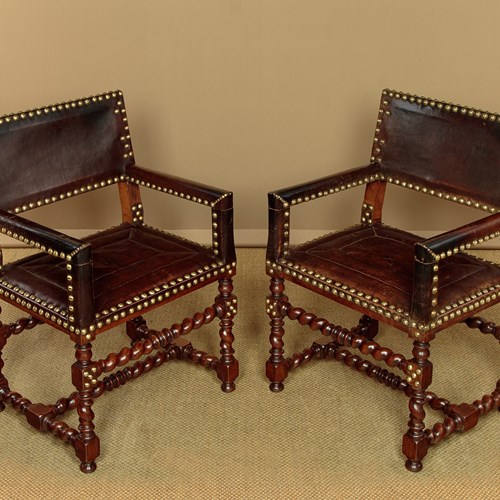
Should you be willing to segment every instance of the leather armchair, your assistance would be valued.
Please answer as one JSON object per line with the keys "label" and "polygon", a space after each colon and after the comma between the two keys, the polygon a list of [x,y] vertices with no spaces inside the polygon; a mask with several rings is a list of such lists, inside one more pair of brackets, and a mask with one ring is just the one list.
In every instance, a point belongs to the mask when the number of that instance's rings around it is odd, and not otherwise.
{"label": "leather armchair", "polygon": [[[408,429],[403,438],[403,452],[406,456],[406,467],[412,471],[419,471],[430,444],[437,443],[457,431],[473,428],[479,418],[500,406],[500,380],[491,393],[471,403],[453,404],[429,391],[433,369],[430,359],[430,343],[438,333],[461,322],[499,339],[500,328],[474,315],[500,302],[500,266],[470,255],[467,251],[476,245],[500,235],[500,115],[395,91],[383,90],[370,163],[358,168],[269,193],[269,233],[266,268],[271,281],[266,310],[271,322],[271,354],[265,367],[271,391],[283,391],[283,382],[291,370],[315,358],[337,359],[394,389],[399,389],[409,397],[410,419]],[[426,240],[418,236],[383,224],[382,216],[387,183],[471,207],[489,214],[474,222]],[[290,246],[291,216],[294,206],[360,186],[365,187],[360,223],[294,247]],[[359,324],[351,329],[343,328],[293,305],[284,293],[286,280],[362,313]],[[284,350],[285,319],[294,320],[322,333],[327,339],[285,359]],[[413,343],[412,358],[408,359],[375,341],[380,322],[407,334]],[[426,405],[444,412],[444,420],[427,429],[424,422]],[[372,363],[367,359],[345,349],[351,347],[401,372],[401,376]]]}
{"label": "leather armchair", "polygon": [[[236,271],[236,258],[234,249],[232,196],[231,192],[145,169],[135,164],[128,121],[122,92],[116,91],[0,117],[0,232],[34,248],[38,253],[0,267],[0,298],[29,315],[12,324],[0,324],[0,354],[10,336],[44,323],[65,334],[76,346],[76,360],[72,367],[71,378],[76,391],[52,404],[33,403],[11,389],[2,369],[4,364],[0,356],[0,411],[8,404],[25,416],[37,430],[50,432],[73,446],[84,473],[94,471],[99,450],[99,439],[94,429],[92,406],[94,399],[172,359],[188,360],[214,370],[221,381],[223,391],[232,392],[238,372],[238,363],[234,356],[232,327],[238,301],[233,294],[232,278]],[[122,216],[121,222],[116,226],[79,240],[27,219],[23,214],[32,209],[105,187],[117,184]],[[206,206],[211,212],[212,245],[207,247],[145,224],[141,188],[148,188]],[[203,311],[161,330],[149,329],[142,314],[213,283],[218,283],[217,297]],[[181,337],[219,318],[221,344],[220,358],[198,350]],[[101,359],[92,358],[92,344],[102,333],[123,324],[132,345]],[[60,417],[76,407],[79,417],[79,428],[73,429]],[[117,369],[134,360],[134,366]]]}

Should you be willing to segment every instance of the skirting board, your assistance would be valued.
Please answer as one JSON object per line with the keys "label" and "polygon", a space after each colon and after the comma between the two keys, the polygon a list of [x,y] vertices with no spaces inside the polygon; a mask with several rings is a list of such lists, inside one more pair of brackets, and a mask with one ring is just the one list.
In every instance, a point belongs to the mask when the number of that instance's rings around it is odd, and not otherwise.
{"label": "skirting board", "polygon": [[[235,243],[237,247],[265,247],[267,243],[267,229],[235,229]],[[203,229],[191,229],[189,230],[172,230],[170,231],[182,237],[204,244],[211,244],[211,231]],[[332,231],[333,230],[303,230],[297,229],[292,231],[292,244],[311,240]],[[74,229],[69,230],[59,229],[58,231],[78,239],[100,231],[97,229],[78,230]],[[26,247],[26,245],[0,233],[0,245],[5,248],[12,247]],[[500,239],[495,239],[474,247],[474,249],[500,249]],[[414,231],[414,233],[426,239],[434,236],[440,233],[433,231]]]}

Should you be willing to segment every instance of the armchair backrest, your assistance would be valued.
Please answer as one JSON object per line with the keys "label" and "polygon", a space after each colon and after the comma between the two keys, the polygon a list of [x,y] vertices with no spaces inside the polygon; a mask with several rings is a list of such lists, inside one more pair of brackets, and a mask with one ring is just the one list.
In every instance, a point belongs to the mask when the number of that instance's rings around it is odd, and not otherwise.
{"label": "armchair backrest", "polygon": [[377,162],[387,181],[491,212],[500,210],[500,115],[384,89],[382,96],[371,161]]}
{"label": "armchair backrest", "polygon": [[91,190],[116,182],[127,164],[134,162],[122,92],[117,91],[0,117],[0,208],[19,212]]}

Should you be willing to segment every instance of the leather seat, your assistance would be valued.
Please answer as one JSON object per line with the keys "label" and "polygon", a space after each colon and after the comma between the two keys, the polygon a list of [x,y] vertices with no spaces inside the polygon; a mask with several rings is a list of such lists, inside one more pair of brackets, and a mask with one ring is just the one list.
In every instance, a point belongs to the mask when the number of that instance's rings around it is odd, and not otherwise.
{"label": "leather seat", "polygon": [[[273,269],[284,272],[290,280],[300,285],[304,283],[316,288],[316,292],[348,305],[352,303],[369,315],[386,317],[404,331],[411,331],[411,311],[413,287],[414,248],[416,243],[425,240],[413,234],[377,223],[369,226],[359,225],[323,237],[291,249],[288,255],[273,265]],[[434,321],[434,330],[445,328],[449,322],[486,302],[496,301],[500,293],[500,267],[467,254],[456,254],[443,262],[438,271],[438,290],[440,306]]]}
{"label": "leather seat", "polygon": [[[93,261],[92,285],[96,315],[92,326],[100,329],[118,319],[113,316],[124,314],[128,316],[155,303],[160,304],[170,298],[194,290],[212,282],[232,268],[232,264],[226,264],[215,256],[209,248],[150,227],[124,224],[91,236],[82,240],[91,244]],[[65,263],[51,255],[40,253],[3,266],[0,290],[10,295],[10,299],[21,299],[43,315],[50,314],[51,320],[68,328],[68,312]]]}

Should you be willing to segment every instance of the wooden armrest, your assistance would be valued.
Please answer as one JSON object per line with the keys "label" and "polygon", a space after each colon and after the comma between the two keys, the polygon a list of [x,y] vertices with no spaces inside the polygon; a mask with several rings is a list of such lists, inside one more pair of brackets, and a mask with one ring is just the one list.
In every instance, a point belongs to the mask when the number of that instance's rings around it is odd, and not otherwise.
{"label": "wooden armrest", "polygon": [[374,181],[378,179],[379,166],[374,164],[368,165],[345,171],[336,174],[286,188],[269,193],[270,208],[280,208],[275,205],[275,199],[282,203],[285,202],[294,205],[302,202],[316,199],[327,195]]}
{"label": "wooden armrest", "polygon": [[414,280],[411,311],[411,317],[418,321],[428,322],[432,317],[432,313],[438,302],[438,280],[439,261],[500,235],[500,213],[496,213],[455,229],[420,242],[415,245],[415,257]]}
{"label": "wooden armrest", "polygon": [[90,244],[68,236],[45,226],[36,223],[14,214],[0,210],[0,227],[1,232],[10,236],[51,255],[66,261],[66,267],[68,299],[69,320],[75,330],[83,330],[94,321],[92,274],[92,250]]}
{"label": "wooden armrest", "polygon": [[232,192],[220,189],[167,174],[155,172],[135,165],[127,168],[128,181],[132,182],[176,196],[211,207],[212,211],[212,246],[214,254],[221,258],[228,264],[236,262],[236,255],[234,246],[233,227],[233,201]]}
{"label": "wooden armrest", "polygon": [[[447,232],[428,239],[418,244],[427,250],[424,255],[419,256],[425,261],[432,259],[436,261],[447,257],[499,236],[500,234],[500,213],[496,213]],[[427,252],[428,256],[424,256]]]}
{"label": "wooden armrest", "polygon": [[45,226],[36,223],[25,218],[0,209],[0,231],[33,247],[50,254],[64,259],[77,253],[85,244],[85,242],[68,236]]}
{"label": "wooden armrest", "polygon": [[232,206],[232,201],[231,192],[178,177],[163,173],[156,172],[136,165],[133,165],[126,168],[126,172],[129,182],[133,182],[151,188],[160,190],[166,193],[181,197],[187,200],[203,204],[213,208],[217,205],[219,209],[230,209]]}
{"label": "wooden armrest", "polygon": [[368,165],[345,171],[309,182],[268,193],[269,211],[269,226],[267,251],[266,258],[271,261],[277,260],[288,252],[290,227],[289,223],[290,207],[294,205],[312,200],[354,187],[373,182],[379,179],[379,166],[374,164]]}

